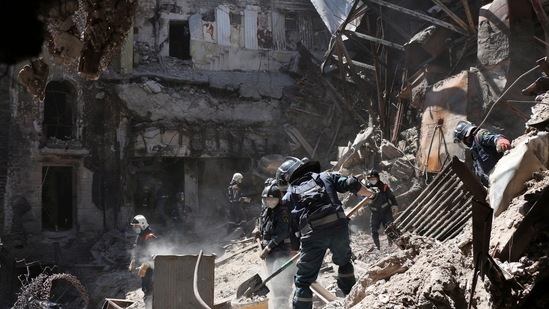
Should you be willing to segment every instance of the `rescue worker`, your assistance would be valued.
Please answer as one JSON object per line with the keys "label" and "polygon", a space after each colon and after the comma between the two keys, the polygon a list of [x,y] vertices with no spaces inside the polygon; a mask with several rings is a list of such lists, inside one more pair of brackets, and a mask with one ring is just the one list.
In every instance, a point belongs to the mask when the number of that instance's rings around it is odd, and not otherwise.
{"label": "rescue worker", "polygon": [[156,236],[152,231],[145,217],[139,214],[134,217],[130,223],[134,231],[137,235],[135,240],[133,249],[131,253],[131,261],[128,269],[130,273],[136,270],[138,275],[141,279],[141,288],[144,294],[146,304],[150,302],[151,300],[153,289],[153,284],[152,280],[153,276],[153,259],[152,244],[156,241]]}
{"label": "rescue worker", "polygon": [[463,148],[470,150],[473,163],[473,172],[485,187],[489,187],[489,177],[490,173],[505,151],[511,148],[510,141],[503,135],[493,133],[486,129],[480,129],[469,121],[461,120],[456,126],[454,132],[454,142],[458,144]]}
{"label": "rescue worker", "polygon": [[228,192],[229,206],[228,214],[227,231],[229,233],[233,232],[236,228],[242,225],[246,222],[246,217],[245,213],[243,209],[243,203],[245,199],[242,195],[241,185],[243,178],[242,173],[234,173],[228,188]]}
{"label": "rescue worker", "polygon": [[[260,258],[265,260],[268,272],[271,273],[280,267],[291,258],[292,254],[291,250],[290,229],[290,213],[286,207],[281,204],[282,195],[281,192],[276,184],[271,183],[266,186],[262,192],[262,210],[259,219],[259,230],[262,250]],[[289,300],[292,290],[292,282],[291,273],[287,272],[278,275],[272,279],[273,301],[276,308],[289,308]],[[286,274],[290,274],[289,278]]]}
{"label": "rescue worker", "polygon": [[154,195],[155,205],[155,213],[157,221],[154,223],[159,223],[160,222],[166,224],[169,222],[169,217],[166,210],[167,206],[167,202],[169,197],[169,194],[163,182],[159,180],[156,186]]}
{"label": "rescue worker", "polygon": [[186,206],[185,201],[185,196],[184,192],[178,192],[176,195],[176,202],[174,208],[174,215],[178,223],[182,233],[189,235],[193,233],[194,229],[194,223],[191,218],[192,212],[192,207]]}
{"label": "rescue worker", "polygon": [[[380,179],[379,171],[372,169],[367,173],[367,182],[366,187],[376,192],[377,194],[375,199],[370,202],[367,206],[371,210],[370,223],[371,235],[376,248],[380,251],[379,228],[383,225],[384,229],[393,221],[398,209],[396,198],[390,187]],[[392,244],[391,239],[388,239],[390,247]],[[359,214],[362,214],[364,209],[359,210]]]}
{"label": "rescue worker", "polygon": [[[294,216],[290,216],[291,221],[290,228],[290,237],[291,247],[290,251],[292,256],[296,254],[299,250],[300,246],[298,223]],[[264,183],[266,188],[272,185],[276,185],[280,191],[282,198],[286,193],[288,188],[288,184],[286,183],[279,184],[276,178],[268,178]],[[256,226],[252,232],[252,236],[256,238],[260,237],[259,219]],[[281,204],[286,207],[289,212],[292,210],[281,200]]]}
{"label": "rescue worker", "polygon": [[356,281],[353,264],[348,225],[350,219],[346,216],[341,202],[338,197],[338,193],[350,192],[371,198],[375,197],[375,192],[371,191],[361,184],[356,177],[327,172],[320,173],[320,163],[306,158],[300,159],[293,157],[288,157],[277,170],[276,176],[278,184],[288,184],[288,191],[282,201],[292,209],[292,215],[298,218],[300,232],[301,254],[297,264],[297,271],[294,277],[295,290],[292,302],[294,309],[311,309],[313,305],[313,295],[310,285],[316,280],[324,259],[325,254],[328,249],[332,252],[332,260],[338,267],[337,285],[345,295],[349,294]]}

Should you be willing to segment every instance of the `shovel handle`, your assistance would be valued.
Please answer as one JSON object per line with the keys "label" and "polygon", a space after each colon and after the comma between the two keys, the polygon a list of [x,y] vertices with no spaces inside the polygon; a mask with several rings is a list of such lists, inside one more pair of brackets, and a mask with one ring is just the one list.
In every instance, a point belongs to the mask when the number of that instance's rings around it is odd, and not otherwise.
{"label": "shovel handle", "polygon": [[263,281],[262,285],[265,285],[267,282],[280,273],[284,270],[300,257],[300,253],[296,253],[292,258],[287,261],[274,272]]}
{"label": "shovel handle", "polygon": [[365,206],[369,201],[369,198],[364,198],[355,206],[347,213],[346,214],[347,217],[350,217],[361,208]]}

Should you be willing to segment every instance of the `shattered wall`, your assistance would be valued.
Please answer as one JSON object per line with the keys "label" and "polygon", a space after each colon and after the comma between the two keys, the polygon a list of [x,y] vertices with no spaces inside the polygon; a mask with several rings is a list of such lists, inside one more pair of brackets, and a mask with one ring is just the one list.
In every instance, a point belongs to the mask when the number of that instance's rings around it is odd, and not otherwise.
{"label": "shattered wall", "polygon": [[237,4],[220,1],[205,1],[189,3],[189,1],[176,1],[172,3],[158,3],[152,1],[143,3],[138,10],[134,30],[137,63],[149,61],[149,57],[170,56],[170,44],[176,44],[175,39],[170,33],[170,25],[175,22],[188,23],[188,43],[190,56],[194,68],[216,70],[238,70],[253,71],[257,70],[276,71],[288,63],[291,58],[296,55],[297,43],[301,43],[319,56],[323,53],[327,46],[329,34],[309,1],[284,1],[268,3],[248,1]]}
{"label": "shattered wall", "polygon": [[[245,174],[244,189],[246,194],[259,200],[260,187],[270,171],[255,168],[261,159],[271,154],[319,157],[326,169],[331,156],[335,159],[337,149],[336,140],[353,136],[357,126],[349,115],[335,108],[325,88],[319,89],[319,76],[299,76],[300,72],[293,72],[294,77],[276,70],[297,55],[296,42],[313,47],[317,52],[325,48],[322,37],[326,29],[318,26],[316,14],[309,2],[293,2],[289,4],[277,3],[278,7],[264,6],[226,6],[221,2],[158,4],[154,2],[142,2],[137,9],[134,32],[126,38],[134,41],[133,53],[125,47],[99,79],[85,79],[70,70],[68,55],[50,55],[47,50],[35,66],[26,69],[24,83],[14,85],[9,100],[13,105],[11,152],[4,211],[3,230],[8,233],[16,222],[25,222],[20,241],[25,244],[27,235],[44,236],[45,231],[76,233],[90,237],[105,229],[126,228],[128,220],[137,212],[152,212],[151,206],[144,202],[159,180],[167,186],[170,196],[168,211],[177,192],[184,192],[198,219],[213,216],[223,220],[226,188],[234,171]],[[206,71],[192,59],[193,68],[186,62],[169,55],[169,22],[186,20],[194,14],[202,20],[211,13],[218,19],[226,13],[241,16],[244,27],[246,22],[264,27],[263,36],[237,29],[237,23],[230,23],[230,29],[217,27],[213,41],[203,37],[190,43],[208,44],[216,48],[231,48],[226,64],[217,63]],[[49,137],[46,133],[46,114],[48,98],[41,92],[54,82],[71,89],[64,97],[71,112],[68,136]],[[22,194],[32,207],[25,215],[9,209],[13,200]],[[257,19],[248,19],[240,14],[245,10],[257,13]],[[134,68],[128,68],[128,57],[133,54]],[[248,47],[246,41],[258,39],[257,46]],[[228,41],[220,41],[219,33],[229,35]],[[295,77],[302,79],[302,85],[295,85]],[[271,31],[273,36],[272,47],[268,41]],[[76,6],[68,10],[81,12]],[[290,12],[289,8],[296,8],[298,12]],[[237,59],[253,59],[242,62]]]}

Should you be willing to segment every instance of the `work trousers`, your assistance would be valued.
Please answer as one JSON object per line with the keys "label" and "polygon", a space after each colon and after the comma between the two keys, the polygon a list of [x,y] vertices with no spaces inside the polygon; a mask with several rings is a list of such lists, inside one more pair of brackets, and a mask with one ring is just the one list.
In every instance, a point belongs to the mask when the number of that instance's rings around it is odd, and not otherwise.
{"label": "work trousers", "polygon": [[293,301],[293,309],[311,309],[313,304],[313,294],[310,288],[311,283],[315,282],[323,262],[327,249],[331,250],[333,263],[339,266],[338,271],[337,284],[346,296],[356,282],[353,265],[351,260],[352,256],[348,226],[344,225],[337,228],[331,233],[322,238],[309,240],[305,239],[301,241],[301,255],[297,265],[297,272],[294,277],[295,289]]}
{"label": "work trousers", "polygon": [[145,276],[141,278],[142,287],[142,291],[143,291],[145,296],[149,296],[152,295],[153,289],[153,280],[152,282],[153,274],[153,270],[152,268],[148,268],[145,273]]}
{"label": "work trousers", "polygon": [[382,224],[385,229],[389,223],[393,221],[393,215],[392,217],[391,207],[388,206],[380,211],[372,211],[371,214],[370,223],[371,233],[374,243],[379,250],[380,248],[379,233],[379,229]]}
{"label": "work trousers", "polygon": [[[293,276],[295,273],[295,264],[289,266],[276,276],[272,278],[270,286],[272,299],[272,303],[276,309],[290,309],[290,300],[292,296],[293,283]],[[273,273],[290,260],[293,256],[289,250],[274,248],[265,259],[267,268],[269,274]]]}

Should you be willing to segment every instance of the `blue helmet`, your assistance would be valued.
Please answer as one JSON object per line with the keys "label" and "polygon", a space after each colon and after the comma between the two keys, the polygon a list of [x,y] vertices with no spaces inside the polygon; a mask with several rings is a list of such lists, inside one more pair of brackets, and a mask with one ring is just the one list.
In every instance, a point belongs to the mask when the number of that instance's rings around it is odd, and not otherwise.
{"label": "blue helmet", "polygon": [[307,158],[299,159],[298,158],[289,156],[280,166],[277,170],[276,175],[277,184],[281,189],[286,187],[294,181],[303,175],[308,172],[320,172],[320,163],[317,161],[312,161]]}
{"label": "blue helmet", "polygon": [[459,121],[454,130],[454,142],[457,143],[463,143],[466,137],[469,137],[473,131],[477,129],[477,127],[469,121],[468,121],[463,120]]}

